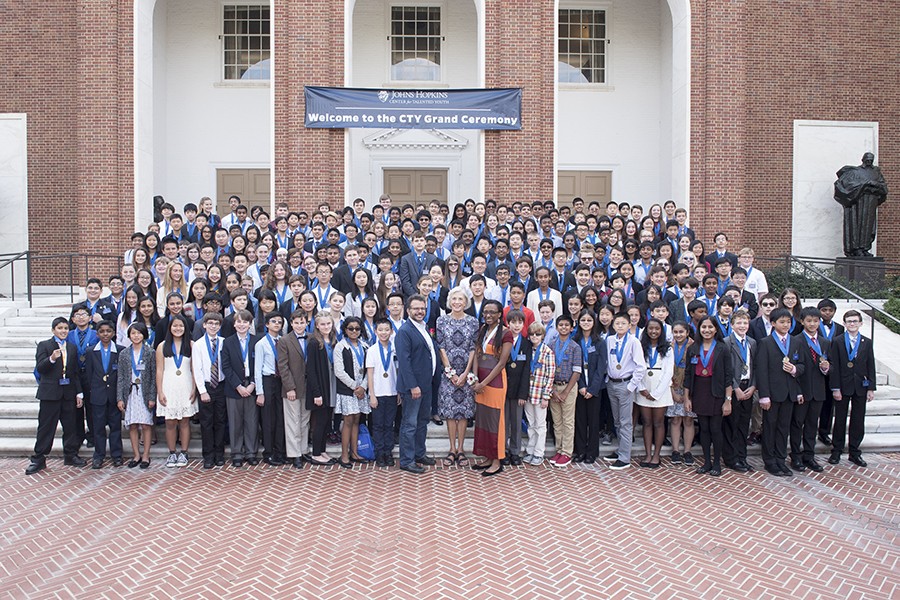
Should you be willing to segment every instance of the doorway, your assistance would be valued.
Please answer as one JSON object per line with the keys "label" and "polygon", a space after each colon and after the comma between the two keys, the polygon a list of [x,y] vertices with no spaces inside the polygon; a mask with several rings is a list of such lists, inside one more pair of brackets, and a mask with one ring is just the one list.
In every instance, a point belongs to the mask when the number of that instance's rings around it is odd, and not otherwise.
{"label": "doorway", "polygon": [[230,213],[228,198],[232,195],[236,195],[241,198],[241,203],[249,209],[255,205],[262,206],[268,213],[271,209],[271,193],[270,184],[271,176],[270,169],[216,169],[216,176],[217,183],[216,190],[216,210],[218,215],[226,215]]}
{"label": "doorway", "polygon": [[384,193],[390,195],[394,205],[422,203],[426,204],[432,200],[437,200],[442,203],[447,202],[448,192],[448,169],[383,169]]}
{"label": "doorway", "polygon": [[558,171],[557,200],[557,206],[571,206],[573,198],[580,197],[585,201],[585,207],[592,201],[597,201],[603,206],[612,199],[611,185],[612,177],[612,171]]}

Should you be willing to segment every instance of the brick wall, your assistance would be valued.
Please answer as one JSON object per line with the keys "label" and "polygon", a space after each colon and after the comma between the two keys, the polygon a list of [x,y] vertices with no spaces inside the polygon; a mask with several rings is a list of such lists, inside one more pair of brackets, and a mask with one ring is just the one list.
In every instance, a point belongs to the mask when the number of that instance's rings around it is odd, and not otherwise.
{"label": "brick wall", "polygon": [[[896,190],[900,177],[900,103],[893,91],[900,80],[900,63],[895,41],[900,27],[900,13],[894,3],[856,0],[812,2],[800,0],[768,1],[698,0],[692,1],[692,126],[691,207],[701,223],[699,229],[704,241],[717,228],[733,232],[732,248],[751,242],[759,253],[772,255],[791,251],[793,130],[794,119],[879,121],[879,149],[877,159],[887,180]],[[891,208],[896,196],[879,213],[878,254],[896,262],[900,254],[900,214]],[[822,234],[841,236],[840,229]]]}
{"label": "brick wall", "polygon": [[486,87],[522,87],[522,131],[489,131],[485,133],[485,196],[504,202],[554,199],[554,117],[553,112],[555,47],[554,2],[544,0],[539,3],[522,0],[497,0],[486,2],[486,78]]}
{"label": "brick wall", "polygon": [[325,200],[334,208],[342,208],[344,203],[344,130],[308,129],[304,127],[303,85],[343,86],[343,59],[344,19],[343,2],[297,1],[275,1],[273,9],[275,52],[274,92],[275,96],[275,202],[286,201],[294,208],[312,209]]}

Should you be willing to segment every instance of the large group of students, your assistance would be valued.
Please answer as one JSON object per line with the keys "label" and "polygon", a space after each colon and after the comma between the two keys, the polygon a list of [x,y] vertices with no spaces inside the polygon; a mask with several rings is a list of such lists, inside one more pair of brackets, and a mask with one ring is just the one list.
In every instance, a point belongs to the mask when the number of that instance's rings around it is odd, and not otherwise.
{"label": "large group of students", "polygon": [[[640,425],[645,451],[640,468],[660,468],[662,446],[671,444],[671,465],[694,465],[697,473],[719,476],[723,467],[746,474],[748,445],[760,443],[766,471],[776,476],[825,469],[815,457],[817,439],[830,447],[829,464],[839,464],[849,434],[849,460],[861,467],[866,403],[873,399],[876,383],[872,341],[861,334],[862,315],[850,309],[838,325],[832,300],[804,307],[797,289],[770,291],[749,247],[731,253],[727,233],[715,233],[709,250],[688,225],[687,211],[671,201],[650,206],[575,201],[559,209],[552,201],[439,203],[396,206],[386,194],[369,208],[362,198],[336,213],[325,203],[310,213],[277,203],[274,215],[230,197],[230,214],[215,215],[210,197],[182,209],[164,203],[160,221],[133,235],[119,274],[86,282],[86,299],[52,322],[53,337],[37,345],[35,374],[40,404],[36,444],[27,475],[43,470],[59,423],[63,425],[64,464],[84,467],[80,446],[93,446],[92,469],[104,468],[108,448],[112,466],[147,469],[158,426],[163,426],[168,468],[187,466],[192,420],[200,423],[203,468],[265,464],[348,468],[374,460],[378,467],[392,467],[399,442],[399,469],[419,474],[438,461],[495,475],[508,466],[605,462],[613,470],[630,468],[634,425]],[[448,427],[449,453],[430,457],[424,447],[428,423]],[[464,448],[466,434],[474,426],[473,457]],[[126,462],[122,425],[130,438],[132,457]],[[695,437],[700,439],[702,462],[692,456]],[[556,451],[546,457],[548,431]]]}

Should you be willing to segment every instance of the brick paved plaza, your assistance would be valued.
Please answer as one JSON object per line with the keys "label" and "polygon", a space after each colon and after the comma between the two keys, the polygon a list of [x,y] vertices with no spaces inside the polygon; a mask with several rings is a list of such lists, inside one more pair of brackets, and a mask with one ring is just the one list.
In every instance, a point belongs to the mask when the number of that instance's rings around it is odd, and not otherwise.
{"label": "brick paved plaza", "polygon": [[63,467],[60,459],[51,459],[48,470],[36,477],[24,477],[25,459],[0,459],[0,596],[14,598],[350,598],[383,599],[410,598],[583,598],[884,599],[900,597],[900,512],[900,454],[867,454],[868,470],[846,463],[819,474],[780,479],[757,472],[746,477],[727,471],[719,480],[664,463],[664,469],[612,472],[602,465],[561,470],[546,467],[515,468],[488,480],[469,470],[434,468],[422,476],[371,467],[346,472],[337,467],[301,471],[264,467],[203,471],[197,460],[185,469],[167,471],[157,459],[148,471],[106,468],[100,472]]}

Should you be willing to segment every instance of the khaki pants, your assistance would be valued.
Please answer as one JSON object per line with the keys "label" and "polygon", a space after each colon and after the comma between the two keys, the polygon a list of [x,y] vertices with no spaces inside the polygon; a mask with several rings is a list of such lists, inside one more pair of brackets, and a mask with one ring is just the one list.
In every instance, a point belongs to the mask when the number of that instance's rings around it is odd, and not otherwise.
{"label": "khaki pants", "polygon": [[309,446],[309,436],[310,412],[305,405],[305,397],[299,397],[294,402],[283,398],[286,455],[290,458],[296,458],[306,454]]}
{"label": "khaki pants", "polygon": [[[555,402],[552,398],[549,405],[553,421],[554,435],[558,452],[567,456],[572,456],[574,444],[574,430],[577,388],[574,384],[571,390],[562,403]],[[554,384],[554,391],[559,394],[563,393],[567,384]]]}

